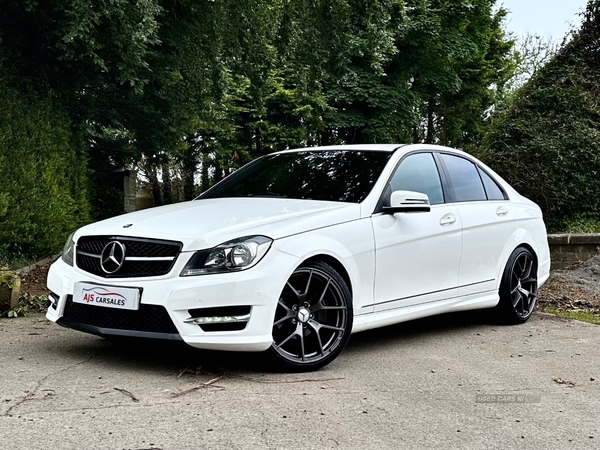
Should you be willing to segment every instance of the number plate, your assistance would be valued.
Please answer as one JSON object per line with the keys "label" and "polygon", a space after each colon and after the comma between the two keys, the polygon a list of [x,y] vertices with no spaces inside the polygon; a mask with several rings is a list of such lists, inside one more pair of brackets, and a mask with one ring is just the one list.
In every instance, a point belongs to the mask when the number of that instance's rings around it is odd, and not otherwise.
{"label": "number plate", "polygon": [[138,310],[140,299],[140,288],[134,288],[99,285],[88,283],[76,282],[74,289],[73,302],[111,308],[131,310]]}

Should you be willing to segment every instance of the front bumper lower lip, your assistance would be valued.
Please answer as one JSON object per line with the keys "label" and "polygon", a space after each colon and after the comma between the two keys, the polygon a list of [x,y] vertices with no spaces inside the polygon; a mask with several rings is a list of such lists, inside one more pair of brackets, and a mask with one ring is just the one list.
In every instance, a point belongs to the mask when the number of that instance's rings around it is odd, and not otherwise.
{"label": "front bumper lower lip", "polygon": [[167,340],[178,341],[183,341],[182,337],[178,334],[174,333],[164,333],[117,329],[100,327],[87,324],[72,320],[63,316],[55,322],[64,327],[104,337],[120,337],[141,338]]}

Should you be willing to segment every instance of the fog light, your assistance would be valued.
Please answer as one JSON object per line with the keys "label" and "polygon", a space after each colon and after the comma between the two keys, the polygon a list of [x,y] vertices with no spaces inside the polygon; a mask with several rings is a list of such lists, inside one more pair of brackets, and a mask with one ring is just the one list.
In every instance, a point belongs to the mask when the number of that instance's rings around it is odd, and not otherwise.
{"label": "fog light", "polygon": [[199,317],[195,318],[191,317],[184,320],[184,323],[201,325],[204,324],[227,323],[246,322],[250,319],[250,314],[239,316],[219,316]]}

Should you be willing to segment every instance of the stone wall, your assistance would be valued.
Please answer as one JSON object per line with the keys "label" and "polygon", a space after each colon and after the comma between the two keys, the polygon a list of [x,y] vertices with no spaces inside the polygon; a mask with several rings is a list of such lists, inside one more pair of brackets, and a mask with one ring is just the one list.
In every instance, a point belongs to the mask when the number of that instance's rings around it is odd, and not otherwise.
{"label": "stone wall", "polygon": [[124,212],[127,213],[136,211],[136,199],[137,177],[137,172],[134,170],[127,170],[122,172],[123,176],[124,203]]}
{"label": "stone wall", "polygon": [[600,234],[550,234],[548,237],[552,261],[552,270],[563,269],[573,264],[583,261],[600,254]]}

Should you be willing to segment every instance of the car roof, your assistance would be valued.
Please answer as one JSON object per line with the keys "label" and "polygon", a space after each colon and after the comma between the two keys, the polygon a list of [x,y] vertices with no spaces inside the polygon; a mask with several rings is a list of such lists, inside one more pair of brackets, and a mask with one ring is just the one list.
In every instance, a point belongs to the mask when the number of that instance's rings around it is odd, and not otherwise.
{"label": "car roof", "polygon": [[281,151],[275,153],[285,153],[305,151],[317,151],[338,150],[361,151],[375,151],[392,152],[396,150],[401,147],[405,146],[407,144],[352,144],[350,145],[338,145],[324,146],[300,148]]}

